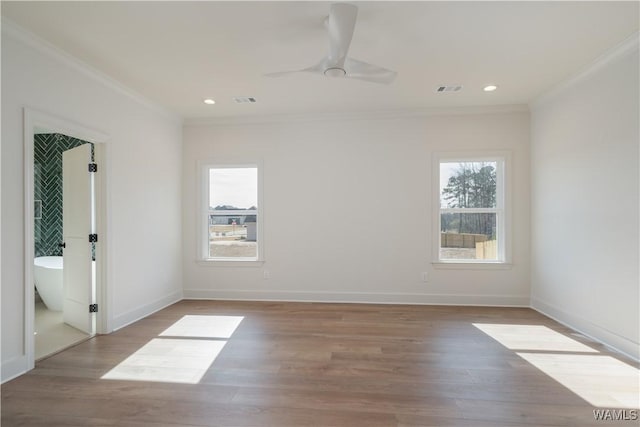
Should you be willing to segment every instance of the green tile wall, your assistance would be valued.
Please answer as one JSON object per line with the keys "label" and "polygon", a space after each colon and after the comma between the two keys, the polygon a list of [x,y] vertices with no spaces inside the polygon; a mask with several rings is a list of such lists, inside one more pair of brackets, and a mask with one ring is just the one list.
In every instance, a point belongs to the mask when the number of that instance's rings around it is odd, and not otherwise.
{"label": "green tile wall", "polygon": [[62,252],[58,245],[63,240],[62,225],[62,152],[89,142],[55,133],[53,134],[36,134],[34,138],[34,200],[41,201],[41,218],[34,219],[35,256],[61,256]]}

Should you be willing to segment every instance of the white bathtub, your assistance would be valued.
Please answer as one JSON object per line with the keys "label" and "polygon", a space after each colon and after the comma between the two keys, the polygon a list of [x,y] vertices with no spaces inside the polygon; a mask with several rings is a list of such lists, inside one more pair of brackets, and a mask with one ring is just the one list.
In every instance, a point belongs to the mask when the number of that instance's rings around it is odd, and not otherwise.
{"label": "white bathtub", "polygon": [[63,311],[63,257],[59,256],[47,256],[45,257],[38,257],[34,259],[34,273],[35,285],[42,300],[49,310],[56,311]]}

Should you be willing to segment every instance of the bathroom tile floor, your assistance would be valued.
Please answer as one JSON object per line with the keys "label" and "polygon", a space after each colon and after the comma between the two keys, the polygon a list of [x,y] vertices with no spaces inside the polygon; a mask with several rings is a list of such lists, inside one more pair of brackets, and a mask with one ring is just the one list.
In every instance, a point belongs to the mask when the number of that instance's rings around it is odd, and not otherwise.
{"label": "bathroom tile floor", "polygon": [[35,359],[37,360],[70,346],[81,340],[88,338],[89,335],[78,330],[68,325],[63,322],[63,312],[49,311],[42,301],[35,304]]}

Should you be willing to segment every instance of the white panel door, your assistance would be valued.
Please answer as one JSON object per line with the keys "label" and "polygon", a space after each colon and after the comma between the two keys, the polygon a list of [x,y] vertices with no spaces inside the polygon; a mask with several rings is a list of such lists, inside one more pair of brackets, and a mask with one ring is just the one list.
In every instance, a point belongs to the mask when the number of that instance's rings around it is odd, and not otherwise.
{"label": "white panel door", "polygon": [[63,289],[64,295],[63,316],[64,322],[88,334],[93,334],[92,319],[93,314],[89,314],[89,306],[92,302],[92,265],[91,246],[88,235],[92,233],[92,190],[91,177],[87,167],[90,162],[91,150],[90,144],[84,144],[75,148],[63,152],[63,234],[65,246],[63,253]]}

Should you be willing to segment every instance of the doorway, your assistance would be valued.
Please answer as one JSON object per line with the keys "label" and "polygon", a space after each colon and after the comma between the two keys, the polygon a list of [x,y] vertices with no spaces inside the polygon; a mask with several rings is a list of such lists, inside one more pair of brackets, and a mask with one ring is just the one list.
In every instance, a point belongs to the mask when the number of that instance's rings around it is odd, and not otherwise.
{"label": "doorway", "polygon": [[105,151],[106,135],[85,128],[74,123],[25,108],[25,209],[27,221],[25,232],[25,349],[29,370],[35,366],[35,361],[74,345],[106,330],[106,252],[106,204],[104,200],[106,184]]}
{"label": "doorway", "polygon": [[95,280],[91,273],[94,262],[95,243],[87,242],[87,235],[94,232],[93,177],[88,171],[88,164],[95,163],[94,144],[62,134],[46,132],[34,134],[34,250],[35,320],[34,326],[35,360],[41,359],[95,335],[95,327],[84,311],[83,301],[93,305],[95,292]]}

